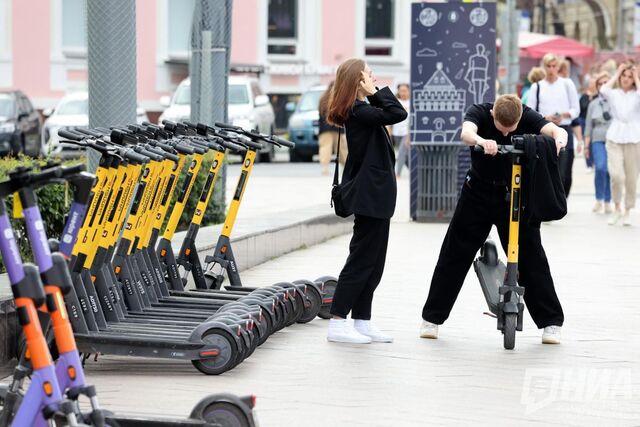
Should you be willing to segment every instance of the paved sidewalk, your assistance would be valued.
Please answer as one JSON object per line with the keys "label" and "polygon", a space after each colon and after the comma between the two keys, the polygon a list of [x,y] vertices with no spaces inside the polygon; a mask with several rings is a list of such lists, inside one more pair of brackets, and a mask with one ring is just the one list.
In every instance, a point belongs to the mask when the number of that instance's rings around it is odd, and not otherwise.
{"label": "paved sidewalk", "polygon": [[[393,222],[385,274],[374,301],[374,316],[379,326],[395,335],[395,343],[362,346],[330,344],[325,341],[327,321],[317,319],[307,325],[296,325],[277,333],[236,369],[217,377],[203,376],[187,363],[107,357],[87,362],[87,377],[98,387],[101,403],[111,410],[186,416],[196,401],[206,394],[223,391],[257,394],[257,412],[262,426],[334,426],[505,425],[640,425],[640,278],[638,256],[640,237],[640,215],[635,214],[636,227],[608,227],[604,216],[591,213],[593,175],[585,174],[583,159],[576,159],[576,183],[570,199],[570,214],[563,220],[542,227],[543,239],[566,318],[561,346],[540,345],[540,333],[527,315],[523,332],[518,334],[515,351],[505,351],[494,320],[482,314],[487,308],[475,276],[471,270],[450,318],[441,330],[439,341],[416,338],[421,309],[446,228],[445,224],[420,224],[407,221],[405,180],[400,182],[399,211]],[[281,257],[241,273],[246,284],[263,284],[338,273],[347,257],[349,234]]]}

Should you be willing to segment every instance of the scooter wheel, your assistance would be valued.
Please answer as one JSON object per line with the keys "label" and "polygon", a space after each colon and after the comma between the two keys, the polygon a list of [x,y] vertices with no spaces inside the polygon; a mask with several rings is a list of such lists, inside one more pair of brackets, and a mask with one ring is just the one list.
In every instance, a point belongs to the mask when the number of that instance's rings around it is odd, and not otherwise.
{"label": "scooter wheel", "polygon": [[307,284],[306,289],[304,311],[303,315],[298,319],[297,323],[307,323],[313,320],[319,313],[322,307],[322,296],[319,290],[315,284]]}
{"label": "scooter wheel", "polygon": [[235,340],[227,331],[221,330],[209,331],[202,337],[202,341],[208,344],[216,346],[219,350],[219,354],[214,357],[192,360],[194,367],[204,374],[211,375],[218,375],[231,369],[235,366],[239,351],[237,348]]}
{"label": "scooter wheel", "polygon": [[233,403],[227,402],[213,402],[206,407],[202,412],[201,419],[207,422],[219,425],[222,427],[249,427],[250,425],[249,421],[243,410]]}
{"label": "scooter wheel", "polygon": [[480,257],[483,263],[489,266],[494,266],[498,265],[498,255],[496,246],[494,242],[487,240],[483,245],[481,249]]}
{"label": "scooter wheel", "polygon": [[334,277],[323,281],[322,292],[322,305],[317,317],[324,319],[330,319],[331,317],[330,311],[333,300],[333,298],[337,285],[337,281]]}
{"label": "scooter wheel", "polygon": [[509,313],[505,315],[503,333],[503,344],[505,349],[509,350],[513,350],[515,346],[516,333],[517,319],[517,314],[513,313]]}

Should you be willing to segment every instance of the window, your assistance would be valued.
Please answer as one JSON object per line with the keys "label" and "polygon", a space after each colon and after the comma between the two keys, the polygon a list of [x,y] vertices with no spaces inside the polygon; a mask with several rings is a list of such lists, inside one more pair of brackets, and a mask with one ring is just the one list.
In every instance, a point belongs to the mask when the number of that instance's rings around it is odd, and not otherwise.
{"label": "window", "polygon": [[169,56],[174,57],[186,57],[190,50],[191,30],[195,4],[195,0],[168,0],[168,44]]}
{"label": "window", "polygon": [[319,108],[319,103],[320,99],[324,93],[324,91],[309,91],[304,93],[302,97],[298,103],[297,112],[317,111]]}
{"label": "window", "polygon": [[394,0],[366,0],[365,27],[365,56],[393,56],[393,46],[395,33],[394,24],[394,13],[395,7]]}
{"label": "window", "polygon": [[261,89],[258,84],[254,83],[251,83],[251,88],[254,99],[258,96],[263,94]]}
{"label": "window", "polygon": [[81,52],[86,53],[87,45],[87,39],[86,4],[86,0],[62,0],[62,48],[66,53]]}
{"label": "window", "polygon": [[14,114],[14,100],[12,96],[7,94],[0,94],[0,116],[5,117],[12,117]]}
{"label": "window", "polygon": [[268,20],[267,24],[268,30],[268,42],[267,53],[278,55],[297,55],[296,47],[298,36],[298,0],[269,0],[268,9]]}
{"label": "window", "polygon": [[31,113],[31,109],[29,104],[27,100],[24,96],[18,95],[17,94],[18,114],[29,114]]}
{"label": "window", "polygon": [[70,100],[58,106],[56,113],[58,115],[84,115],[88,114],[88,99],[82,100]]}
{"label": "window", "polygon": [[235,105],[248,104],[250,103],[247,86],[244,84],[233,84],[229,85],[228,92],[228,98],[229,96],[228,105]]}

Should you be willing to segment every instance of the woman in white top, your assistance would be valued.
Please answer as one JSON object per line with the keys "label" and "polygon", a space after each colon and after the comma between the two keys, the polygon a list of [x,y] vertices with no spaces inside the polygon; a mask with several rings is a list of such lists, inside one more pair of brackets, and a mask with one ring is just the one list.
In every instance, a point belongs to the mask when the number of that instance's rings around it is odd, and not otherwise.
{"label": "woman in white top", "polygon": [[546,77],[538,82],[533,84],[528,93],[527,106],[537,111],[549,121],[564,129],[569,135],[568,143],[565,151],[561,152],[558,161],[561,179],[567,198],[569,195],[572,183],[572,168],[575,155],[574,151],[573,132],[571,125],[572,121],[579,116],[580,109],[578,96],[576,88],[572,81],[559,75],[558,70],[560,63],[560,58],[552,53],[547,53],[542,60]]}
{"label": "woman in white top", "polygon": [[[622,220],[623,225],[631,226],[630,210],[635,207],[637,178],[640,170],[640,80],[637,69],[634,65],[626,63],[620,65],[614,77],[606,84],[602,86],[600,93],[610,104],[612,120],[606,134],[606,145],[608,160],[608,169],[611,181],[612,198],[615,205],[615,210],[608,221],[611,226]],[[623,186],[625,194],[625,208],[623,213],[621,209],[622,194]]]}

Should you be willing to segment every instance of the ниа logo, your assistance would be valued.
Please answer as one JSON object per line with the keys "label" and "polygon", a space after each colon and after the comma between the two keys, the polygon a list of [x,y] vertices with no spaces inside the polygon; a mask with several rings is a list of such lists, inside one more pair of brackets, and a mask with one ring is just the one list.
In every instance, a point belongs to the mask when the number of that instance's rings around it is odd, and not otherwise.
{"label": "\u043d\u0438\u0430 logo", "polygon": [[525,414],[529,415],[555,402],[601,402],[605,400],[631,400],[633,395],[630,369],[562,368],[532,368],[526,369],[521,398],[521,403],[525,405]]}

